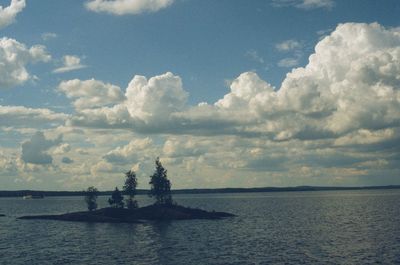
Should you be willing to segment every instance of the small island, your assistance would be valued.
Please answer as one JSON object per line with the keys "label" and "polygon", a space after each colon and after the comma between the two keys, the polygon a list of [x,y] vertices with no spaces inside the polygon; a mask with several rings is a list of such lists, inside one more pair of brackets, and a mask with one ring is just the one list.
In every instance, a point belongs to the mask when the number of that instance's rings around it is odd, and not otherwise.
{"label": "small island", "polygon": [[219,219],[225,217],[232,217],[232,214],[221,212],[210,212],[199,209],[195,209],[176,205],[154,205],[156,204],[131,210],[124,208],[118,208],[110,207],[92,211],[76,212],[57,215],[49,215],[27,216],[19,217],[19,219],[37,219],[58,220],[67,221],[90,222],[123,223],[137,223],[143,220],[161,221],[166,220],[177,220],[200,219]]}
{"label": "small island", "polygon": [[125,201],[122,193],[117,186],[108,201],[111,207],[97,209],[97,204],[98,190],[94,187],[89,187],[86,191],[85,201],[88,207],[88,211],[77,212],[54,215],[47,215],[25,216],[20,217],[17,219],[38,219],[67,221],[86,222],[115,223],[138,223],[147,220],[155,221],[176,220],[203,219],[220,219],[226,217],[233,217],[233,214],[223,212],[207,211],[199,209],[195,209],[178,205],[172,200],[171,189],[171,183],[167,177],[167,171],[162,165],[158,157],[155,162],[156,166],[154,174],[150,176],[150,182],[151,188],[149,196],[156,199],[155,203],[151,205],[139,208],[137,202],[134,198],[136,191],[137,181],[136,174],[132,169],[125,173],[125,183],[123,187],[123,191],[128,197]]}

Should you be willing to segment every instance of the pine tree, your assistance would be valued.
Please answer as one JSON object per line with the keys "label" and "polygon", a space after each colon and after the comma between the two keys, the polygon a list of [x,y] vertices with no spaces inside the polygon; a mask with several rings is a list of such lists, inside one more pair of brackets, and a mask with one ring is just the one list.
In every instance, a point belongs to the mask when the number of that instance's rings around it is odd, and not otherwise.
{"label": "pine tree", "polygon": [[137,178],[135,173],[133,170],[129,170],[129,171],[125,173],[126,179],[125,178],[125,183],[123,187],[124,192],[128,195],[128,199],[126,199],[126,204],[128,209],[134,209],[138,207],[137,201],[133,199],[136,194],[137,180]]}
{"label": "pine tree", "polygon": [[149,184],[151,185],[151,189],[149,195],[151,197],[155,197],[156,199],[156,204],[160,204],[165,205],[172,204],[171,188],[171,184],[167,177],[167,171],[162,165],[158,157],[155,162],[156,166],[156,168],[154,174],[150,176],[150,180]]}
{"label": "pine tree", "polygon": [[97,189],[95,187],[91,186],[85,192],[85,202],[87,203],[87,207],[89,211],[92,211],[97,209],[97,198],[99,193]]}
{"label": "pine tree", "polygon": [[119,190],[118,187],[116,187],[108,201],[110,205],[115,207],[118,208],[123,208],[124,206],[123,198],[122,194]]}

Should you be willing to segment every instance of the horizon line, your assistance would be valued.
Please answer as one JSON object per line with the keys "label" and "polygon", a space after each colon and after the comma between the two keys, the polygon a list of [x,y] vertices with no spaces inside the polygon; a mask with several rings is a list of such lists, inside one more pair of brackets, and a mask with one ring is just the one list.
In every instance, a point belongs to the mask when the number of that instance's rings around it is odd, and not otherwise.
{"label": "horizon line", "polygon": [[[382,185],[360,186],[311,186],[307,185],[279,187],[254,187],[242,188],[236,187],[214,188],[187,188],[170,190],[174,194],[184,194],[229,193],[261,192],[281,192],[304,191],[323,191],[346,190],[361,190],[384,189],[400,189],[400,184],[394,184],[390,185]],[[0,190],[0,197],[9,197],[20,196],[24,193],[43,193],[48,194],[45,196],[74,196],[78,196],[84,194],[85,190],[43,190],[22,189],[18,190]],[[137,195],[146,194],[150,189],[137,189]],[[101,196],[102,195],[112,194],[112,190],[102,190],[104,191],[99,191]]]}

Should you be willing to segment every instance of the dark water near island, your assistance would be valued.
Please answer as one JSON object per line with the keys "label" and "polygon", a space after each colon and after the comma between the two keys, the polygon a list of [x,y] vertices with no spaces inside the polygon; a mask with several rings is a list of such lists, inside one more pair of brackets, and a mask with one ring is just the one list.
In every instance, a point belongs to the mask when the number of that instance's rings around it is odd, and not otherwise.
{"label": "dark water near island", "polygon": [[[183,205],[211,210],[224,211],[236,214],[238,217],[221,220],[195,220],[137,224],[101,224],[79,223],[44,220],[16,220],[15,217],[23,215],[60,213],[84,210],[85,206],[81,197],[50,197],[39,200],[24,200],[20,198],[0,198],[0,213],[7,215],[0,218],[0,264],[191,264],[400,264],[400,190],[369,190],[367,191],[341,191],[222,194],[176,195],[174,200]],[[151,203],[145,196],[139,196],[140,205]],[[100,206],[105,206],[106,197],[99,198]]]}

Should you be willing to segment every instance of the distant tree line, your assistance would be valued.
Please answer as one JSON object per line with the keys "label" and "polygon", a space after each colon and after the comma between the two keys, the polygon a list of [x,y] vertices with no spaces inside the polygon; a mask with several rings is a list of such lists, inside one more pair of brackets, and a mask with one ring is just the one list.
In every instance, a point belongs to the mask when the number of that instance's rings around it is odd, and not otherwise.
{"label": "distant tree line", "polygon": [[[171,192],[171,183],[167,176],[167,170],[163,166],[158,157],[155,161],[155,171],[150,177],[150,190],[148,195],[155,198],[155,204],[168,205],[173,203]],[[124,196],[117,186],[108,200],[110,206],[118,208],[124,208],[125,206],[129,209],[134,209],[138,207],[138,203],[135,199],[135,195],[137,194],[137,178],[136,173],[132,169],[125,173],[125,182],[122,190],[127,197],[124,201]],[[97,198],[99,195],[99,191],[95,187],[91,186],[85,192],[85,200],[88,210],[92,211],[97,209]]]}

